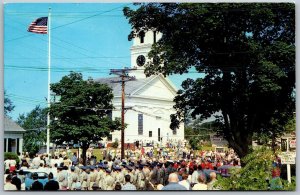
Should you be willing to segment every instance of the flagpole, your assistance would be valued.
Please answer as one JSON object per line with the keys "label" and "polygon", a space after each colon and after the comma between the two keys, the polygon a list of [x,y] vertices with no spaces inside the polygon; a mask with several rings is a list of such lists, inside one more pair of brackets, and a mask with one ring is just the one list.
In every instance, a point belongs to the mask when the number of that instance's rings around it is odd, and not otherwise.
{"label": "flagpole", "polygon": [[[49,8],[48,21],[47,20],[48,32],[48,99],[47,97],[48,110],[50,107],[50,91],[51,73],[51,39],[51,8]],[[49,128],[50,122],[50,111],[48,111],[47,116],[47,150],[47,154],[51,154],[49,153],[50,143],[50,126]]]}

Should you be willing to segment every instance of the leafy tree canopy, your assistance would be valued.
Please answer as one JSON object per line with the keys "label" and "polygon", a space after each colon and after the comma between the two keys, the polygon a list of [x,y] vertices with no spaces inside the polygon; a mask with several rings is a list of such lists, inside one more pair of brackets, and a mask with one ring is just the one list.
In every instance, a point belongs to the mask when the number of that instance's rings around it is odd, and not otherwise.
{"label": "leafy tree canopy", "polygon": [[85,80],[84,81],[81,74],[72,72],[68,76],[64,76],[59,82],[51,85],[51,89],[56,95],[60,97],[60,101],[52,104],[50,108],[51,124],[51,140],[58,144],[65,142],[69,142],[80,143],[83,150],[83,159],[85,163],[85,152],[88,148],[90,144],[100,141],[103,137],[107,137],[111,131],[120,129],[120,121],[112,121],[109,116],[111,113],[113,108],[112,101],[113,97],[112,90],[108,85],[95,82],[91,79]]}
{"label": "leafy tree canopy", "polygon": [[4,114],[6,115],[13,111],[15,107],[13,104],[13,103],[8,97],[6,93],[6,91],[4,91]]}
{"label": "leafy tree canopy", "polygon": [[28,152],[32,155],[37,153],[42,145],[46,142],[46,137],[47,117],[47,109],[36,106],[32,111],[26,114],[22,114],[18,116],[17,122],[22,128],[26,130],[26,132],[24,135],[24,151]]}
{"label": "leafy tree canopy", "polygon": [[217,4],[205,3],[143,3],[135,10],[125,7],[123,11],[133,29],[129,36],[129,40],[137,36],[140,31],[155,30],[162,33],[162,38],[154,45],[148,55],[151,60],[146,65],[145,73],[149,75],[161,73],[165,75],[187,73],[193,66],[198,72],[205,73],[205,78],[187,79],[182,84],[183,89],[178,91],[175,101],[176,114],[171,116],[172,123],[170,128],[175,128],[183,121],[186,112],[190,112],[193,117],[199,116],[203,119],[209,118],[216,113],[220,113],[215,121],[220,124],[221,130],[232,148],[242,157],[249,153],[253,133],[261,131],[273,131],[282,128],[295,110],[295,5],[291,3],[221,3]]}

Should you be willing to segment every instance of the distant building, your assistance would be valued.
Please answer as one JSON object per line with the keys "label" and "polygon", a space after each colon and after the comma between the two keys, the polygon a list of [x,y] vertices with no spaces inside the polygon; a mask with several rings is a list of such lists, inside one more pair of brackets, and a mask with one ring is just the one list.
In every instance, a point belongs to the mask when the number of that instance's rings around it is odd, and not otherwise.
{"label": "distant building", "polygon": [[[136,68],[138,69],[131,72],[129,76],[135,76],[136,80],[126,82],[125,87],[125,108],[128,108],[125,113],[125,122],[128,126],[125,130],[125,143],[133,143],[137,141],[141,144],[152,143],[160,143],[164,144],[170,140],[184,142],[184,124],[181,124],[179,129],[170,130],[170,115],[175,113],[174,104],[173,100],[176,95],[177,89],[169,79],[165,78],[162,74],[146,77],[144,73],[144,66],[149,60],[147,56],[148,53],[151,49],[152,44],[161,37],[161,34],[154,31],[149,31],[145,33],[141,33],[139,37],[134,38],[132,47],[131,48],[131,68]],[[113,88],[114,99],[113,100],[113,104],[116,110],[112,112],[112,118],[118,117],[121,118],[121,83],[113,82],[121,79],[118,77],[110,77],[108,78],[101,78],[95,80],[101,83],[106,83]],[[121,131],[116,131],[112,133],[112,142],[116,139],[121,140]]]}
{"label": "distant building", "polygon": [[18,152],[22,153],[23,151],[23,135],[26,131],[13,121],[7,117],[5,115],[4,120],[4,152],[13,152],[17,153]]}

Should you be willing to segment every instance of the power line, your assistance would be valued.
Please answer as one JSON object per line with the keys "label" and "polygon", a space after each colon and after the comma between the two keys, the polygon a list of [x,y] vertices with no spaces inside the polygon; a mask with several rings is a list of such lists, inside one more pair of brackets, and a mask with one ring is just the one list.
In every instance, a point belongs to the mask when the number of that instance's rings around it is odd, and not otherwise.
{"label": "power line", "polygon": [[[76,23],[92,18],[103,14],[111,12],[125,6],[130,5],[130,3],[128,4],[126,4],[109,10],[101,12],[97,14],[92,15],[78,20],[61,25],[54,27],[49,30],[52,30],[57,29],[63,27]],[[35,35],[32,32],[31,34],[23,36],[8,40],[4,41],[5,42],[9,42],[21,39]]]}

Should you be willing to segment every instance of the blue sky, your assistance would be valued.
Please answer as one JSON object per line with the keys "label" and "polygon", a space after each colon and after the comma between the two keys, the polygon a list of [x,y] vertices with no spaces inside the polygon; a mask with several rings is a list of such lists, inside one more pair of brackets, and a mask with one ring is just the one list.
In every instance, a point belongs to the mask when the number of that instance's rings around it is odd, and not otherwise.
{"label": "blue sky", "polygon": [[[71,4],[55,4],[39,3],[32,4],[26,3],[16,4],[10,3],[4,5],[4,88],[8,96],[13,102],[15,109],[10,115],[15,121],[20,114],[30,112],[36,105],[47,106],[46,98],[47,94],[48,40],[47,35],[35,34],[26,31],[31,22],[40,17],[47,16],[49,8],[51,7],[51,48],[51,83],[57,82],[71,71],[81,72],[85,79],[89,77],[96,78],[109,76],[109,72],[111,68],[117,68],[130,67],[130,48],[132,44],[127,38],[131,28],[127,20],[123,15],[122,10],[123,6],[132,6],[134,5],[124,3],[114,4],[110,3],[86,4],[81,3]],[[174,84],[179,88],[182,81],[188,77],[192,77],[196,75],[174,75],[170,77]]]}

